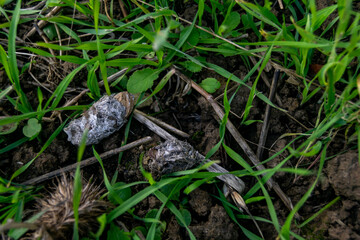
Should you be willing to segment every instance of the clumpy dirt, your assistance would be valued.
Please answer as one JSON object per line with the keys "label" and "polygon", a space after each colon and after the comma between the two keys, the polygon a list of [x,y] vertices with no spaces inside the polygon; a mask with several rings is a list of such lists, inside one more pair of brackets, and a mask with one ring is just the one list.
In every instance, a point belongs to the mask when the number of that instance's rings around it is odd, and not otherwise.
{"label": "clumpy dirt", "polygon": [[[22,179],[27,179],[45,174],[46,173],[58,169],[68,160],[69,156],[69,151],[65,146],[65,142],[55,139],[49,147],[40,155],[39,155],[35,161],[21,176]],[[34,147],[32,143],[27,143],[14,153],[11,161],[13,169],[17,169],[23,166],[36,157],[39,150]]]}
{"label": "clumpy dirt", "polygon": [[316,220],[311,226],[315,228],[315,232],[322,232],[328,235],[328,239],[360,239],[360,224],[358,220],[360,216],[360,191],[359,187],[360,177],[358,154],[357,151],[352,150],[339,155],[332,159],[327,161],[325,169],[326,176],[321,183],[321,188],[329,191],[333,190],[337,196],[341,196],[341,199],[335,208],[331,208],[320,216],[320,219]]}
{"label": "clumpy dirt", "polygon": [[327,166],[325,169],[325,173],[327,174],[329,183],[334,190],[336,195],[345,197],[351,200],[360,201],[360,181],[359,160],[359,156],[357,151],[353,150],[340,155],[332,159],[327,162]]}
{"label": "clumpy dirt", "polygon": [[197,224],[195,223],[190,226],[191,230],[198,239],[211,240],[220,239],[229,240],[234,239],[238,239],[239,235],[238,231],[236,227],[235,223],[233,223],[223,207],[219,205],[215,205],[210,209],[210,213],[207,220],[205,222],[201,222]]}

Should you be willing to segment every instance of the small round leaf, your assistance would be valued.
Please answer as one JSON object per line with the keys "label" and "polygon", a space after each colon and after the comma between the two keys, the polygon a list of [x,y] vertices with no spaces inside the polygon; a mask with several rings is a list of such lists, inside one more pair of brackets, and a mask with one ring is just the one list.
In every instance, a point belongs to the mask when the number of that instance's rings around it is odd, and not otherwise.
{"label": "small round leaf", "polygon": [[[182,215],[185,222],[186,226],[189,226],[191,222],[191,213],[186,209],[181,209],[179,210]],[[176,217],[177,220],[180,226],[185,227],[185,225],[181,222],[179,218]]]}
{"label": "small round leaf", "polygon": [[130,77],[127,84],[127,90],[131,93],[136,94],[134,93],[139,93],[145,91],[151,87],[152,87],[153,83],[153,81],[157,79],[158,77],[158,71],[154,70],[150,68],[144,68],[146,69],[139,70],[133,73]]}
{"label": "small round leaf", "polygon": [[219,81],[214,78],[207,78],[203,80],[200,84],[201,87],[205,89],[208,93],[213,93],[218,89],[219,89],[221,85]]}
{"label": "small round leaf", "polygon": [[32,138],[37,136],[41,130],[41,125],[36,118],[31,118],[30,120],[29,118],[27,125],[23,127],[23,132],[26,137]]}

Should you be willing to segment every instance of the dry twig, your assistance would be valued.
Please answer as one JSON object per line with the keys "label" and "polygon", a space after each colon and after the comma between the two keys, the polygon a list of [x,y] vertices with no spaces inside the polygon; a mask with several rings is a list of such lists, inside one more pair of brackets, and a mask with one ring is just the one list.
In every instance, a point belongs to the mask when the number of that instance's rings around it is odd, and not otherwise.
{"label": "dry twig", "polygon": [[[53,8],[45,17],[46,18],[48,18],[54,15],[59,12],[62,8],[61,6],[57,6]],[[25,39],[30,37],[31,36],[37,31],[36,27],[34,27],[23,37],[24,41]],[[43,28],[47,23],[47,21],[43,20],[42,20],[37,23],[35,23],[39,29]]]}
{"label": "dry twig", "polygon": [[[80,168],[82,168],[93,164],[99,161],[94,157],[92,157],[77,163],[72,164],[60,169],[50,172],[38,177],[29,180],[22,183],[24,185],[32,185],[40,183],[52,178],[59,176],[64,173],[67,172],[75,170],[78,165],[79,164],[80,164]],[[152,139],[152,138],[148,136],[130,143],[118,148],[108,151],[104,153],[100,154],[100,159],[104,160],[110,157],[119,153],[133,148],[143,144],[149,143]]]}
{"label": "dry twig", "polygon": [[[228,118],[226,126],[229,131],[243,150],[247,155],[255,167],[260,171],[266,170],[265,168],[261,163],[253,151],[249,146],[246,141],[241,135],[236,128]],[[207,100],[212,106],[214,110],[221,120],[225,115],[223,111],[219,106],[214,100],[211,94],[209,94],[197,84],[193,81],[183,74],[176,70],[176,74],[178,74],[183,80],[187,82],[191,82],[193,88],[203,96],[207,99]],[[270,189],[274,189],[274,190],[286,206],[290,211],[293,209],[293,205],[291,201],[276,182],[270,177],[266,183]],[[300,218],[300,214],[296,213],[296,218]],[[264,177],[267,174],[263,174]]]}
{"label": "dry twig", "polygon": [[162,127],[167,130],[175,134],[184,138],[189,138],[190,136],[190,135],[168,124],[158,119],[151,116],[147,115],[141,111],[136,109],[134,111],[135,116],[137,114],[138,114],[142,115],[150,120],[161,127]]}
{"label": "dry twig", "polygon": [[[268,130],[269,126],[270,110],[271,110],[270,105],[267,105],[266,107],[264,119],[260,135],[259,139],[259,143],[257,151],[257,154],[256,154],[259,160],[261,160],[265,144],[267,137]],[[270,101],[272,101],[276,92],[277,80],[278,82],[279,74],[279,70],[276,70],[274,76],[270,89],[269,98]]]}
{"label": "dry twig", "polygon": [[[118,0],[124,19],[125,18],[129,15],[128,14],[126,10],[124,2],[122,0]],[[129,22],[129,20],[127,19],[124,21]]]}
{"label": "dry twig", "polygon": [[[217,178],[224,182],[237,191],[241,194],[244,191],[245,187],[245,183],[239,178],[231,174],[225,169],[219,165],[215,163],[214,163],[207,168],[208,172],[222,173],[224,174],[217,176]],[[168,133],[163,129],[152,122],[144,116],[138,113],[134,112],[134,118],[145,125],[152,131],[164,139],[169,140],[177,140],[175,137]],[[204,163],[206,163],[210,162],[210,160],[205,160]],[[204,155],[202,157],[205,159]]]}

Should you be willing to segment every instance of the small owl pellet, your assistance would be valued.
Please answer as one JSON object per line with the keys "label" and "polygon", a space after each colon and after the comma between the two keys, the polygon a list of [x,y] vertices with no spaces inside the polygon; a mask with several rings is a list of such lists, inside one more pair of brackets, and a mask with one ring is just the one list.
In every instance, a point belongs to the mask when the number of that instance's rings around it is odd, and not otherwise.
{"label": "small owl pellet", "polygon": [[[146,154],[143,161],[144,167],[149,171],[155,179],[159,179],[163,175],[179,171],[187,170],[200,165],[201,164],[209,162],[209,160],[206,160],[204,156],[194,149],[190,144],[176,139],[171,139],[173,140],[168,140],[161,144],[150,149]],[[244,191],[245,187],[245,183],[241,179],[234,175],[230,173],[219,165],[215,163],[210,166],[206,168],[210,172],[220,173],[222,174],[216,177],[230,186],[234,189],[240,194]]]}
{"label": "small owl pellet", "polygon": [[147,153],[144,159],[144,164],[156,178],[160,177],[162,175],[184,170],[190,169],[194,166],[198,165],[203,162],[204,158],[201,154],[196,151],[190,144],[182,141],[176,140],[168,140],[161,144],[150,149]]}
{"label": "small owl pellet", "polygon": [[81,117],[70,122],[68,126],[64,130],[68,137],[68,141],[75,145],[79,145],[83,134],[86,128],[89,129],[87,137],[86,145],[96,144],[113,133],[117,131],[126,123],[126,119],[132,110],[134,103],[134,97],[127,92],[122,92],[108,96],[104,96],[90,107]]}

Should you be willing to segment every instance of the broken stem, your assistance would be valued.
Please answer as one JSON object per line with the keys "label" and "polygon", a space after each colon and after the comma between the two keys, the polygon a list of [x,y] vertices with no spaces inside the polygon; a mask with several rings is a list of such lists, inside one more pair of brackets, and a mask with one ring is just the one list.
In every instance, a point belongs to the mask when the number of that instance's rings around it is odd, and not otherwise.
{"label": "broken stem", "polygon": [[[48,18],[54,15],[59,12],[62,8],[61,6],[57,6],[53,8],[45,17],[46,18]],[[33,35],[36,31],[36,27],[33,27],[23,38],[24,40],[29,37]],[[40,20],[42,21],[39,21],[39,23],[35,23],[39,29],[43,28],[47,23],[48,22],[44,20]]]}
{"label": "broken stem", "polygon": [[[269,121],[271,109],[269,103],[266,107],[264,119],[260,135],[259,140],[259,144],[257,150],[257,154],[256,154],[259,160],[261,160],[263,152],[267,137],[269,125]],[[276,92],[276,88],[279,77],[279,70],[275,70],[274,77],[270,88],[269,99],[272,103],[275,94]]]}
{"label": "broken stem", "polygon": [[134,112],[135,113],[139,114],[147,118],[161,127],[184,138],[189,138],[190,136],[190,135],[168,124],[160,120],[149,115],[147,115],[143,112],[139,110],[135,109]]}
{"label": "broken stem", "polygon": [[[32,185],[37,184],[52,178],[59,176],[64,173],[67,172],[72,171],[76,169],[78,165],[78,163],[74,163],[63,168],[50,172],[38,177],[29,180],[22,183],[24,185]],[[108,151],[104,153],[100,154],[100,159],[104,160],[110,157],[119,153],[133,148],[143,144],[149,143],[152,139],[152,138],[148,136],[135,141],[118,148]],[[87,159],[80,162],[80,168],[82,168],[93,164],[97,162],[99,162],[98,161],[95,156]]]}

